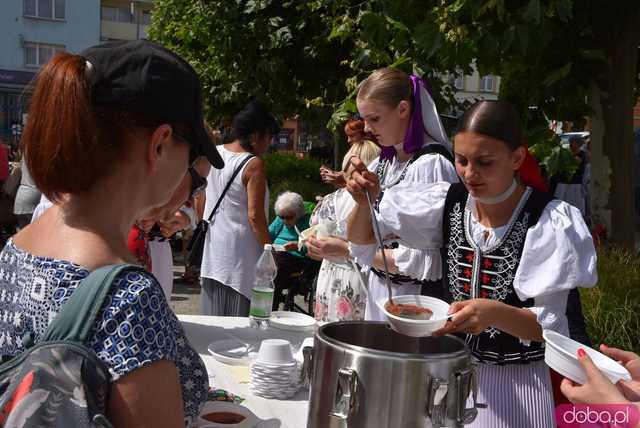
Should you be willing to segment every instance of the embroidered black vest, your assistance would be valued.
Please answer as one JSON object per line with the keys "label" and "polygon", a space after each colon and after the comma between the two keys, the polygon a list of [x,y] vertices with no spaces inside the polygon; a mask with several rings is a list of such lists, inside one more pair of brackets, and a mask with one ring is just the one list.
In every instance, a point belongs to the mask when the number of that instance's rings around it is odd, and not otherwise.
{"label": "embroidered black vest", "polygon": [[[409,161],[409,165],[414,162],[420,157],[424,155],[434,155],[439,154],[444,157],[452,163],[454,162],[453,156],[449,150],[440,144],[434,143],[425,145],[415,153]],[[403,274],[389,273],[389,278],[393,283],[402,284],[427,285],[433,281],[422,281]],[[390,161],[387,158],[378,164],[376,171],[377,175],[381,181],[385,174]],[[371,270],[378,278],[385,279],[385,272],[372,267]],[[385,191],[381,191],[374,204],[375,211],[379,211],[379,204],[383,197]],[[394,249],[398,247],[398,242],[385,244],[385,248],[390,249]],[[407,172],[408,167],[402,172],[398,182],[402,182]]]}
{"label": "embroidered black vest", "polygon": [[[497,245],[484,251],[480,250],[474,243],[469,229],[471,212],[465,208],[469,194],[462,183],[451,185],[446,198],[443,223],[444,241],[445,245],[442,250],[444,295],[446,301],[451,302],[479,298],[493,299],[518,308],[532,307],[534,302],[533,298],[522,302],[517,295],[513,286],[513,282],[521,257],[528,229],[535,225],[547,204],[552,199],[550,195],[530,189],[526,189],[526,202],[518,207],[520,211],[508,226],[506,233]],[[483,362],[493,364],[521,364],[544,359],[544,349],[540,342],[531,342],[529,346],[522,344],[518,338],[493,327],[489,327],[479,335],[466,335],[466,342],[474,356]]]}

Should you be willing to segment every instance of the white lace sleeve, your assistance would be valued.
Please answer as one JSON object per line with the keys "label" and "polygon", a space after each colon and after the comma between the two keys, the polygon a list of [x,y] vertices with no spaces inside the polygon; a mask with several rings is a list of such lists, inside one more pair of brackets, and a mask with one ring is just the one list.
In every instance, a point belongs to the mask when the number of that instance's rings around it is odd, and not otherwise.
{"label": "white lace sleeve", "polygon": [[[534,299],[534,306],[526,308],[536,315],[537,321],[543,330],[553,330],[568,337],[569,334],[568,321],[566,316],[567,302],[569,290],[563,290],[558,292],[536,297]],[[528,346],[530,341],[519,339],[522,343]]]}
{"label": "white lace sleeve", "polygon": [[439,154],[427,154],[419,157],[407,170],[407,174],[402,182],[416,182],[427,183],[444,182],[455,183],[459,182],[459,178],[453,164],[443,156]]}
{"label": "white lace sleeve", "polygon": [[442,225],[445,200],[450,184],[442,182],[429,184],[421,183],[407,183],[403,182],[386,190],[379,207],[378,220],[380,224],[381,232],[384,237],[394,236],[399,238],[402,244],[415,249],[441,248],[442,244]]}
{"label": "white lace sleeve", "polygon": [[403,245],[399,245],[399,247],[393,250],[393,259],[400,273],[422,281],[425,280],[432,281],[442,278],[442,261],[439,248],[427,249],[416,249],[407,247]]}
{"label": "white lace sleeve", "polygon": [[514,278],[514,287],[521,300],[548,295],[578,287],[592,287],[597,283],[596,261],[596,253],[591,235],[578,209],[562,201],[554,200],[549,203],[543,212],[537,224],[528,231],[525,241],[522,256]]}

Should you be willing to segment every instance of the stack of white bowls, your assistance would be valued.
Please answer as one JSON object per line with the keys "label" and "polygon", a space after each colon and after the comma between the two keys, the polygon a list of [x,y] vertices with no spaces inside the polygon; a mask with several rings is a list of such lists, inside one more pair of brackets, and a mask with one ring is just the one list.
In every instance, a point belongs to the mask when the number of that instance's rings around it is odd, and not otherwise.
{"label": "stack of white bowls", "polygon": [[253,394],[266,398],[284,399],[289,398],[295,394],[299,387],[300,368],[298,362],[294,359],[290,341],[279,339],[267,339],[262,341],[257,357],[250,363],[250,384],[249,389]]}

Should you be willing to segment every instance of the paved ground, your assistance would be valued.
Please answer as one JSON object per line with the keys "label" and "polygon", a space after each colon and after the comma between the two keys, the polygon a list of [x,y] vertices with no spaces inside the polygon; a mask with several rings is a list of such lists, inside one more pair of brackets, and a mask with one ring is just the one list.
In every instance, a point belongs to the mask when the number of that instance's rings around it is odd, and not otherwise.
{"label": "paved ground", "polygon": [[[200,314],[200,287],[199,283],[189,283],[182,281],[182,276],[184,272],[184,265],[182,257],[179,254],[174,257],[174,282],[170,305],[173,311],[177,314],[185,314],[196,315]],[[306,305],[302,296],[296,296],[295,302],[302,307],[306,309]]]}
{"label": "paved ground", "polygon": [[170,305],[173,310],[176,314],[190,314],[195,315],[200,313],[200,305],[199,301],[200,287],[199,283],[195,283],[195,284],[183,282],[181,278],[184,272],[184,265],[179,257],[174,257],[174,282]]}

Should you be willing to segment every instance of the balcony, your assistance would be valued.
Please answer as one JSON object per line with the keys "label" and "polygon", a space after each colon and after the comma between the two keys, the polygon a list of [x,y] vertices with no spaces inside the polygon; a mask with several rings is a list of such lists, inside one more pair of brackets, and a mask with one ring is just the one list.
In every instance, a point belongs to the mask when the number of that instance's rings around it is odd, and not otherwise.
{"label": "balcony", "polygon": [[118,22],[103,20],[101,22],[101,40],[134,40],[143,38],[147,38],[147,31],[149,26],[147,25],[131,23]]}

